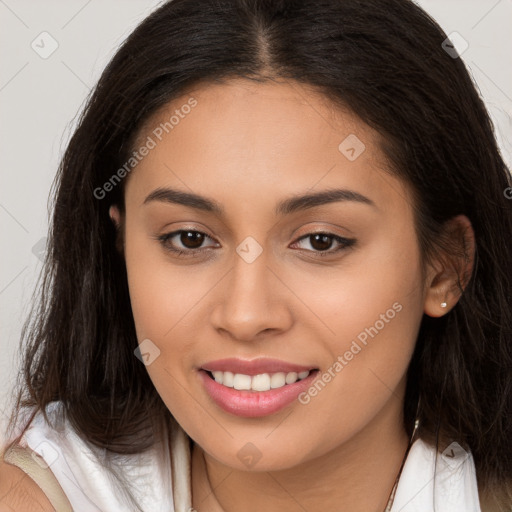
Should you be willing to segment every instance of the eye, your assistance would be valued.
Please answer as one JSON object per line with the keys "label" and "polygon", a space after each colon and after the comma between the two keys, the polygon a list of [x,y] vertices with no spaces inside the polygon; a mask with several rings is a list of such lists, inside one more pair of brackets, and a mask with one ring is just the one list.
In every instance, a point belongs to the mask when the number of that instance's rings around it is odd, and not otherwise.
{"label": "eye", "polygon": [[[321,256],[332,254],[348,248],[354,245],[356,241],[355,239],[349,239],[330,233],[319,232],[317,233],[310,233],[300,238],[295,244],[296,244],[302,241],[307,241],[312,249],[305,249],[309,251],[317,253]],[[334,244],[335,250],[331,250]]]}
{"label": "eye", "polygon": [[[194,230],[178,230],[176,231],[158,236],[157,238],[165,249],[174,253],[180,256],[191,256],[203,251],[207,247],[201,247],[205,240],[214,240],[206,234],[202,232]],[[213,246],[219,246],[216,241]]]}

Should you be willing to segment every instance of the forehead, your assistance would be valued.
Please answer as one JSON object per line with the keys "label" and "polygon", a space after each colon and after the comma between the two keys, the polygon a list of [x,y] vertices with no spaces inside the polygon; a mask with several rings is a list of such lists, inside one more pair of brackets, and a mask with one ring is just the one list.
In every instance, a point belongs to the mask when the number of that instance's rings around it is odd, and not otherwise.
{"label": "forehead", "polygon": [[[301,134],[308,135],[315,130],[320,137],[330,130],[336,131],[338,137],[348,131],[360,133],[365,140],[371,143],[380,142],[380,134],[364,123],[338,100],[336,103],[312,85],[299,83],[292,80],[256,82],[243,78],[234,78],[220,82],[202,82],[184,92],[159,109],[147,119],[139,130],[136,145],[141,143],[147,134],[151,133],[162,123],[171,121],[173,132],[180,132],[176,128],[187,118],[192,117],[213,129],[213,134],[225,131],[231,126],[238,134],[243,127],[245,136],[266,130],[270,137],[273,133],[273,127],[280,132],[284,127],[295,138]],[[188,106],[193,98],[195,105],[191,110]]]}
{"label": "forehead", "polygon": [[269,193],[274,195],[285,187],[291,193],[302,193],[307,189],[345,186],[354,189],[365,189],[365,195],[384,191],[383,186],[390,186],[404,198],[405,193],[397,179],[385,172],[387,162],[380,148],[381,136],[347,109],[335,104],[313,87],[291,81],[258,83],[245,79],[235,79],[222,83],[204,83],[191,89],[174,99],[149,118],[140,130],[134,149],[141,146],[151,137],[155,147],[143,159],[129,178],[136,186],[128,186],[141,197],[159,186],[178,185],[185,189],[208,191],[222,197],[234,190],[248,200],[257,199],[259,195]]}

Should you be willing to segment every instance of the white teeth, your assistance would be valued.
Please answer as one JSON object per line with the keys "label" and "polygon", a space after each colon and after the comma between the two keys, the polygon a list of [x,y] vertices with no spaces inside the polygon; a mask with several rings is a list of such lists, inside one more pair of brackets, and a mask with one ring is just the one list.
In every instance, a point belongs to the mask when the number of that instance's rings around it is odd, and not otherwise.
{"label": "white teeth", "polygon": [[270,384],[271,382],[269,374],[260,374],[252,377],[251,389],[257,391],[268,391],[270,388]]}
{"label": "white teeth", "polygon": [[234,383],[234,374],[231,372],[220,372],[223,373],[223,379],[222,384],[225,386],[229,387],[233,387]]}
{"label": "white teeth", "polygon": [[235,374],[234,377],[233,383],[233,387],[238,390],[250,390],[251,388],[251,383],[252,379],[251,376],[242,374]]}
{"label": "white teeth", "polygon": [[305,371],[299,373],[295,372],[279,372],[272,374],[265,373],[252,376],[241,374],[234,374],[231,372],[213,371],[212,373],[214,378],[217,383],[239,390],[268,391],[272,389],[280,388],[286,385],[292,384],[307,377],[311,372]]}
{"label": "white teeth", "polygon": [[297,381],[297,378],[298,376],[296,372],[291,372],[287,374],[285,380],[286,384],[291,384]]}
{"label": "white teeth", "polygon": [[273,389],[283,387],[286,383],[286,375],[284,372],[280,372],[272,375],[270,381],[270,387]]}

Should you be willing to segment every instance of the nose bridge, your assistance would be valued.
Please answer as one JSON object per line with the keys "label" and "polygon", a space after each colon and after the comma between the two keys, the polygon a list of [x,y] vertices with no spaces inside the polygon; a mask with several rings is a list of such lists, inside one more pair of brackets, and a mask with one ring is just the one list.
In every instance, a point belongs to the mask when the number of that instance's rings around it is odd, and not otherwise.
{"label": "nose bridge", "polygon": [[237,248],[237,252],[234,256],[232,270],[226,280],[222,289],[222,297],[217,307],[213,318],[215,326],[230,332],[234,338],[248,340],[255,337],[261,331],[271,329],[284,329],[291,319],[284,300],[279,298],[278,281],[268,267],[270,263],[267,252],[260,249],[249,239],[241,243]]}
{"label": "nose bridge", "polygon": [[235,249],[235,254],[233,258],[233,269],[230,280],[231,296],[238,296],[239,300],[243,300],[247,299],[256,301],[264,295],[270,292],[268,280],[269,271],[268,266],[270,264],[269,257],[270,252],[268,248],[265,249],[256,239],[251,236],[247,236]]}
{"label": "nose bridge", "polygon": [[268,271],[267,266],[263,258],[260,258],[259,261],[249,264],[237,257],[235,260],[234,266],[230,281],[230,297],[235,297],[238,301],[242,301],[248,300],[253,302],[255,307],[259,299],[269,292],[268,287],[266,289],[267,275]]}

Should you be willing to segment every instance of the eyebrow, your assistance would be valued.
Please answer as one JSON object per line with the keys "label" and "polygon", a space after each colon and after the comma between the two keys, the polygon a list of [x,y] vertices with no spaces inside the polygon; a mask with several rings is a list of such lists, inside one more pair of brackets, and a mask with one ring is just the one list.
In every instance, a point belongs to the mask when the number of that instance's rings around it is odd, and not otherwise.
{"label": "eyebrow", "polygon": [[[342,202],[349,201],[368,205],[376,208],[375,203],[367,197],[355,191],[347,189],[330,189],[328,190],[306,194],[293,196],[278,203],[274,211],[274,215],[289,215],[296,212],[336,202]],[[143,204],[147,204],[156,201],[173,204],[177,204],[222,216],[225,212],[223,207],[219,203],[212,199],[196,194],[169,188],[163,188],[161,187],[156,189],[147,196]]]}

